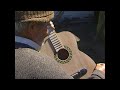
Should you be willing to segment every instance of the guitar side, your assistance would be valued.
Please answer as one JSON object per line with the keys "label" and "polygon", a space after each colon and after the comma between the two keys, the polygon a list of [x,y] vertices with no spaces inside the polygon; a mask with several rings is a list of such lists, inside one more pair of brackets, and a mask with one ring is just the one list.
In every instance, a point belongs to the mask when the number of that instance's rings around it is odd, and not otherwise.
{"label": "guitar side", "polygon": [[[71,33],[66,31],[62,31],[64,32],[57,33],[57,35],[63,44],[64,45],[69,47],[72,51],[72,58],[68,63],[62,64],[58,62],[59,64],[65,71],[67,73],[70,75],[71,75],[76,72],[83,68],[86,68],[87,69],[87,73],[82,77],[81,78],[81,79],[85,79],[91,76],[92,73],[96,65],[94,61],[88,56],[82,52],[80,51],[79,51],[76,40],[75,36]],[[46,40],[45,44],[42,46],[40,51],[44,53],[54,59],[54,56],[55,50],[52,44],[49,39],[47,40]]]}

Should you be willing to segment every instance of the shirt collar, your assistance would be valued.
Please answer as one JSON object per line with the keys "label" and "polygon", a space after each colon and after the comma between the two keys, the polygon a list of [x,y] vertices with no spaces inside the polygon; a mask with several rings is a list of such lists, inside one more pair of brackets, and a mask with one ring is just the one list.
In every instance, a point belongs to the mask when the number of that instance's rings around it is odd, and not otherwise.
{"label": "shirt collar", "polygon": [[15,42],[26,44],[30,46],[38,51],[40,50],[40,45],[39,45],[33,41],[29,39],[23,37],[17,36],[15,36]]}

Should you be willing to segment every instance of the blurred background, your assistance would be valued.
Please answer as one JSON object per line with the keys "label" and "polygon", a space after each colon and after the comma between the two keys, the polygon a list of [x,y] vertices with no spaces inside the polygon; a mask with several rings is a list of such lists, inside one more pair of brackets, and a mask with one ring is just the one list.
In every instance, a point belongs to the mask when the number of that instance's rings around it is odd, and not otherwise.
{"label": "blurred background", "polygon": [[55,24],[56,32],[58,33],[62,31],[69,31],[76,35],[76,36],[80,38],[80,41],[76,43],[78,43],[78,48],[89,56],[97,63],[101,62],[105,62],[105,11],[55,11],[55,16],[53,20],[54,26]]}

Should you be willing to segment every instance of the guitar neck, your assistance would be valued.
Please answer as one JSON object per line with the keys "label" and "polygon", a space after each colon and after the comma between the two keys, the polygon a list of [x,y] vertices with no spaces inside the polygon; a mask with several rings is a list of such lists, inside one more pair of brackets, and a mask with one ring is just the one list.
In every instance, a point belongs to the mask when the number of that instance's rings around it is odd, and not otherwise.
{"label": "guitar neck", "polygon": [[58,38],[57,34],[56,34],[55,30],[51,30],[49,33],[49,38],[56,52],[57,52],[61,49],[64,48],[61,42]]}

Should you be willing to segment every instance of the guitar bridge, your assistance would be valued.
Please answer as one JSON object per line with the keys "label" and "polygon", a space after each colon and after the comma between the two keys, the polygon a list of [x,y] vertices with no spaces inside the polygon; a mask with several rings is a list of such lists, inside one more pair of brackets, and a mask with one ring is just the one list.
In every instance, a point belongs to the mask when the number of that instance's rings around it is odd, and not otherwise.
{"label": "guitar bridge", "polygon": [[84,68],[79,71],[71,75],[74,79],[79,79],[87,73],[87,69]]}

